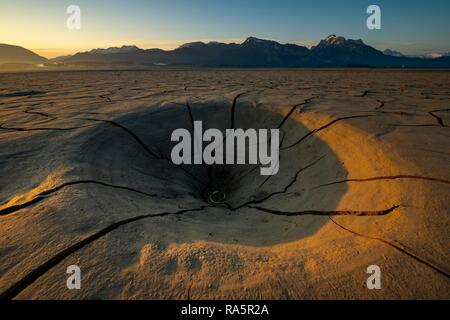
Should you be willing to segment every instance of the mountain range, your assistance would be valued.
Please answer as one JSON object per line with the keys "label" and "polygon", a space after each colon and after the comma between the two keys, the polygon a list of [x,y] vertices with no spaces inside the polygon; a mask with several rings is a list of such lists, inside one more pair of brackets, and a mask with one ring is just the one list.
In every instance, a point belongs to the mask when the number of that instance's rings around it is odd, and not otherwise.
{"label": "mountain range", "polygon": [[[232,43],[208,42],[210,43],[198,42],[187,43],[173,50],[151,49],[141,49],[135,46],[127,46],[102,49],[96,49],[86,52],[80,52],[70,56],[59,57],[46,62],[50,63],[75,64],[80,65],[86,64],[93,65],[97,64],[154,65],[188,65],[193,66],[228,67],[363,67],[450,68],[450,56],[444,56],[436,58],[408,57],[398,52],[391,50],[380,51],[366,44],[361,40],[354,40],[335,35],[331,35],[310,49],[306,47],[294,44],[281,44],[275,41],[250,37],[240,44]],[[21,48],[27,52],[31,63],[43,63],[45,59]],[[3,57],[3,47],[0,47],[0,63],[5,63]],[[25,57],[25,51],[20,56]],[[5,57],[14,56],[10,54]]]}

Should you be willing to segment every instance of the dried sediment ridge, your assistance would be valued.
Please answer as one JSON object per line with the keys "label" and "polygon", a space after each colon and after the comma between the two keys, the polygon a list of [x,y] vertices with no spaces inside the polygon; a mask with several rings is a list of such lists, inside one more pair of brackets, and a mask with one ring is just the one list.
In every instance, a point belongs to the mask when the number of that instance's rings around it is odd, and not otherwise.
{"label": "dried sediment ridge", "polygon": [[[0,129],[3,161],[0,228],[5,235],[0,242],[2,252],[0,298],[123,298],[267,298],[449,298],[448,228],[449,176],[446,167],[448,143],[447,110],[441,107],[447,93],[439,86],[428,84],[436,93],[424,103],[412,82],[410,96],[401,88],[383,96],[383,73],[370,75],[372,89],[353,87],[350,78],[324,88],[324,80],[334,76],[333,72],[313,74],[285,71],[279,89],[267,84],[274,75],[263,71],[233,71],[216,74],[196,72],[186,87],[186,71],[174,72],[160,78],[151,73],[123,72],[113,76],[84,73],[78,76],[97,85],[89,90],[75,80],[60,92],[42,75],[35,75],[36,87],[31,95],[4,93]],[[193,122],[199,120],[208,128],[278,128],[281,132],[280,172],[275,176],[261,176],[257,166],[243,165],[221,166],[175,166],[170,159],[170,133],[177,128],[192,130]],[[380,265],[387,279],[384,290],[373,292],[364,288],[366,269],[371,263]],[[83,288],[76,292],[65,289],[65,266],[78,264],[83,271]],[[202,84],[210,76],[224,82],[207,90]],[[419,148],[429,145],[433,156],[425,159]],[[394,73],[407,87],[409,81]],[[69,72],[59,77],[74,77]]]}

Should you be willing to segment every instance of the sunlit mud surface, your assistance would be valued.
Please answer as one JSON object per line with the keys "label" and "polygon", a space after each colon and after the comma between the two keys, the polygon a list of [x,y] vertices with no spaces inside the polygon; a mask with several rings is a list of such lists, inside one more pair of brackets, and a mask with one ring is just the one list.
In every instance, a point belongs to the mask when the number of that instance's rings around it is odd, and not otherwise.
{"label": "sunlit mud surface", "polygon": [[[450,299],[450,211],[450,73],[421,71],[310,70],[169,70],[155,71],[64,72],[0,74],[0,297],[6,299],[350,299]],[[262,176],[258,165],[174,165],[171,160],[171,133],[178,128],[193,130],[193,121],[202,121],[205,128],[280,129],[280,170],[276,176]],[[369,265],[378,265],[382,272],[382,290],[367,290],[367,269]],[[68,290],[66,268],[77,264],[82,270],[81,290]]]}

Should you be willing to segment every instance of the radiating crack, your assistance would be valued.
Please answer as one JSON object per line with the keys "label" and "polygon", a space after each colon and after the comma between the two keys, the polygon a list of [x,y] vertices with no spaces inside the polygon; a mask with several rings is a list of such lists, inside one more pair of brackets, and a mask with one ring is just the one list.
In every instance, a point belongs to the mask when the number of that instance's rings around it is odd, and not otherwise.
{"label": "radiating crack", "polygon": [[101,119],[87,118],[83,118],[83,120],[108,123],[114,126],[119,128],[129,134],[145,151],[153,157],[155,158],[159,158],[159,156],[150,149],[135,133],[126,127],[114,121],[110,120]]}
{"label": "radiating crack", "polygon": [[450,184],[450,180],[448,180],[437,178],[427,177],[415,175],[396,175],[394,176],[386,176],[376,177],[361,179],[347,179],[320,185],[313,188],[314,189],[339,184],[353,182],[367,182],[383,180],[388,180],[409,179],[422,180],[436,182],[446,184]]}
{"label": "radiating crack", "polygon": [[[317,96],[315,96],[304,100],[304,102],[302,103],[297,104],[291,107],[290,111],[287,113],[277,127],[277,129],[282,130],[282,128],[286,122],[297,109],[308,104],[313,100],[317,98]],[[260,168],[260,165],[255,165],[255,166],[245,173],[245,174],[241,175],[241,179],[239,180],[242,180],[250,174],[256,170]],[[285,140],[287,134],[283,134],[282,138],[279,145],[280,147],[281,148]],[[258,188],[259,188],[270,180],[273,176],[268,176],[265,180]],[[233,177],[229,180],[231,181],[235,178]],[[271,139],[271,136],[268,138]]]}
{"label": "radiating crack", "polygon": [[446,108],[448,109],[444,109],[432,110],[432,112],[446,112],[450,111],[450,108]]}
{"label": "radiating crack", "polygon": [[[214,172],[215,166],[211,165],[207,165],[208,175],[208,180],[204,187],[202,191],[202,196],[205,201],[209,202],[209,197],[206,193],[210,187],[214,184],[214,176],[215,176]],[[239,98],[244,95],[248,93],[249,92],[243,92],[238,94],[233,98],[232,107],[231,105],[230,128],[234,130],[235,122],[235,116],[237,103]],[[191,119],[193,128],[194,128],[194,120],[191,108],[188,102],[187,105],[189,111],[189,115]],[[224,135],[221,146],[224,144],[227,138],[227,135]]]}
{"label": "radiating crack", "polygon": [[81,180],[75,181],[67,182],[51,189],[44,191],[40,193],[33,199],[21,204],[11,206],[0,210],[0,216],[3,216],[11,214],[17,211],[33,205],[45,199],[50,195],[59,191],[64,188],[71,186],[83,184],[93,184],[116,189],[120,189],[129,191],[141,194],[150,197],[154,197],[166,199],[175,199],[178,197],[176,196],[171,197],[148,193],[140,190],[129,187],[116,185],[111,184],[99,181],[91,180]]}
{"label": "radiating crack", "polygon": [[431,112],[427,112],[438,121],[439,125],[444,126],[445,126],[443,120],[443,119],[438,116],[432,111],[429,111]]}
{"label": "radiating crack", "polygon": [[230,129],[235,129],[235,111],[237,104],[238,99],[242,96],[246,94],[248,92],[244,92],[235,96],[233,100],[231,110],[231,114]]}
{"label": "radiating crack", "polygon": [[329,215],[329,219],[336,225],[342,229],[360,237],[381,242],[388,245],[393,248],[423,264],[431,268],[437,272],[449,278],[450,276],[450,272],[445,270],[431,262],[427,261],[411,251],[406,248],[384,239],[378,237],[374,237],[366,235],[364,235],[349,229],[338,223]]}
{"label": "radiating crack", "polygon": [[299,144],[304,140],[312,135],[317,133],[341,121],[346,120],[358,118],[362,118],[373,117],[377,115],[355,115],[357,116],[352,116],[342,117],[334,120],[321,127],[318,128],[311,131],[301,138],[294,143],[287,147],[280,149],[283,150],[289,149],[293,147],[294,147]]}
{"label": "radiating crack", "polygon": [[[203,164],[204,167],[206,167],[208,174],[208,178],[207,182],[201,191],[201,195],[206,202],[208,199],[205,193],[208,189],[212,183],[213,178],[213,174],[212,172],[213,168],[211,165],[207,165]],[[195,131],[195,120],[193,114],[192,109],[188,101],[187,100],[186,105],[186,106],[190,120],[191,120],[191,124],[193,132]]]}
{"label": "radiating crack", "polygon": [[393,212],[401,206],[397,205],[388,209],[379,211],[352,211],[348,210],[344,211],[323,211],[311,210],[292,212],[288,212],[270,209],[257,206],[248,206],[249,208],[253,208],[264,212],[280,216],[302,216],[306,215],[323,216],[384,216],[389,214]]}
{"label": "radiating crack", "polygon": [[249,175],[259,169],[260,169],[260,165],[252,165],[252,168],[248,170],[244,173],[243,174],[239,171],[235,171],[237,172],[233,174],[227,182],[227,184],[229,184],[233,183],[235,178],[239,176],[240,176],[239,182],[240,181],[241,181]]}
{"label": "radiating crack", "polygon": [[359,96],[357,97],[366,97],[370,92],[370,90],[366,90]]}
{"label": "radiating crack", "polygon": [[180,215],[193,212],[199,212],[211,206],[206,205],[198,208],[186,209],[174,212],[164,212],[156,214],[149,214],[137,216],[116,222],[106,227],[86,238],[63,250],[27,274],[27,275],[0,294],[0,300],[11,300],[32,284],[48,271],[60,263],[66,258],[89,244],[111,232],[122,226],[126,225],[133,222],[149,218],[162,217],[172,215]]}
{"label": "radiating crack", "polygon": [[[304,102],[299,104],[294,105],[289,112],[285,116],[278,126],[277,125],[277,129],[282,130],[282,128],[286,121],[290,118],[294,111],[298,108],[300,108],[310,103],[312,100],[317,98],[317,96],[316,96],[304,100]],[[286,137],[286,134],[284,134],[279,144],[279,147],[282,151],[283,149],[282,147]],[[273,176],[269,175],[258,188],[259,189],[260,188],[270,180]],[[282,155],[280,153],[280,160],[281,162],[281,157]],[[259,166],[259,164],[257,168],[261,167]],[[248,172],[251,173],[252,171]]]}
{"label": "radiating crack", "polygon": [[322,156],[306,166],[299,169],[296,173],[291,181],[286,185],[282,191],[273,192],[262,198],[257,200],[253,200],[246,202],[242,204],[237,207],[232,207],[231,205],[227,204],[228,208],[233,211],[239,210],[240,209],[244,207],[247,207],[253,204],[260,204],[264,202],[277,195],[283,194],[287,193],[290,188],[296,183],[299,176],[302,172],[310,168],[316,164],[326,156]]}
{"label": "radiating crack", "polygon": [[318,97],[310,97],[312,98],[305,99],[303,103],[298,104],[294,105],[291,109],[285,116],[283,119],[277,127],[277,129],[281,129],[286,121],[288,120],[297,108],[300,108],[308,104],[313,100],[317,98]]}
{"label": "radiating crack", "polygon": [[[173,161],[169,158],[161,155],[158,155],[149,148],[133,131],[122,125],[114,121],[110,120],[101,119],[85,118],[81,118],[84,120],[100,122],[102,122],[110,124],[124,131],[132,137],[149,155],[156,159],[166,161],[173,165]],[[202,184],[204,183],[187,170],[181,166],[178,166],[174,165],[174,166],[180,170],[181,170],[191,178],[200,183]]]}

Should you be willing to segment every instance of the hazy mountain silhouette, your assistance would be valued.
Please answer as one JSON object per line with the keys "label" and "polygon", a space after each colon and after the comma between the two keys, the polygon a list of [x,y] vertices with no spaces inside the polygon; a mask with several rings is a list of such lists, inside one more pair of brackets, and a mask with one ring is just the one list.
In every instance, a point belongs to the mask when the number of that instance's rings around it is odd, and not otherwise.
{"label": "hazy mountain silhouette", "polygon": [[6,44],[0,44],[0,64],[38,64],[47,62],[46,58],[40,56],[29,50],[19,46],[10,45]]}
{"label": "hazy mountain silhouette", "polygon": [[317,46],[310,49],[294,44],[281,44],[275,41],[258,39],[254,37],[249,37],[242,44],[213,42],[206,43],[202,42],[194,42],[185,44],[173,50],[167,51],[159,49],[142,50],[134,46],[125,46],[120,48],[98,49],[87,52],[78,53],[63,60],[70,63],[119,63],[146,64],[216,66],[258,67],[374,67],[408,67],[431,68],[450,68],[450,62],[448,58],[428,59],[415,58],[385,53],[365,44],[362,40],[354,40],[332,35],[321,41]]}
{"label": "hazy mountain silhouette", "polygon": [[[94,65],[99,64],[168,65],[182,65],[218,67],[222,66],[237,67],[363,67],[450,68],[450,56],[445,56],[432,59],[426,59],[419,57],[407,57],[391,50],[383,52],[365,44],[362,40],[354,40],[334,35],[330,35],[310,49],[306,47],[294,44],[281,44],[275,41],[258,39],[254,37],[248,37],[242,44],[232,43],[228,44],[217,42],[197,42],[187,43],[173,50],[151,49],[146,50],[133,46],[114,47],[105,49],[96,49],[86,52],[81,52],[70,56],[60,57],[50,60],[54,62],[81,65],[86,64]],[[13,62],[41,63],[47,60],[21,47],[0,45],[0,63]]]}

